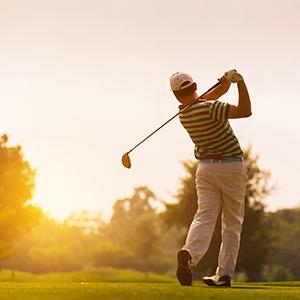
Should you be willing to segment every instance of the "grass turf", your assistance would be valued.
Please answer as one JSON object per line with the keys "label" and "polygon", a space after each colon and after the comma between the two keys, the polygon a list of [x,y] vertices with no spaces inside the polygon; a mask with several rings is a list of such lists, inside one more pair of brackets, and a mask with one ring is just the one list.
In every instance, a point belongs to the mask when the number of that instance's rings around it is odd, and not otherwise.
{"label": "grass turf", "polygon": [[122,269],[106,268],[88,268],[88,269],[76,272],[56,273],[35,274],[17,271],[13,275],[11,271],[7,270],[2,270],[0,273],[0,282],[69,282],[113,282],[152,283],[166,283],[177,282],[177,280],[173,277],[151,273],[151,272],[146,274],[142,272],[131,270]]}
{"label": "grass turf", "polygon": [[214,300],[245,300],[260,299],[269,300],[267,299],[278,300],[287,299],[289,300],[300,299],[300,282],[286,283],[234,284],[232,288],[210,288],[198,283],[191,287],[182,287],[175,283],[79,283],[61,283],[34,282],[22,283],[2,282],[0,285],[0,299],[19,300],[35,300],[39,299],[44,300],[77,300],[81,299],[90,300],[98,299],[105,300],[126,300],[130,299],[141,300],[172,300],[181,299]]}

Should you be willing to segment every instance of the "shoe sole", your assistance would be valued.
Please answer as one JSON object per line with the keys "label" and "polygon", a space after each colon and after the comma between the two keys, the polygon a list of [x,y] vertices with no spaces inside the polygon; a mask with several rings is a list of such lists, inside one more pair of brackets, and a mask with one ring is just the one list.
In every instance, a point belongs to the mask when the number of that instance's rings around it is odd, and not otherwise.
{"label": "shoe sole", "polygon": [[222,283],[218,284],[214,281],[211,279],[202,279],[202,280],[205,284],[209,286],[222,287],[229,287],[231,286],[229,283],[229,285],[225,283]]}
{"label": "shoe sole", "polygon": [[178,252],[177,257],[178,265],[176,274],[179,281],[181,285],[186,286],[191,285],[192,283],[192,273],[189,266],[189,262],[191,259],[190,255],[189,254],[186,250],[182,250]]}

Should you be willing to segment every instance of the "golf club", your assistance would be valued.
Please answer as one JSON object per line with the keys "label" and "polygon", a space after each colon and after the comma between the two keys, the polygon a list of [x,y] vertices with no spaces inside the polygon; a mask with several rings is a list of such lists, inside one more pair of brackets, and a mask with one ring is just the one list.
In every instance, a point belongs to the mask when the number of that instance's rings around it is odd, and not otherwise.
{"label": "golf club", "polygon": [[[130,161],[129,153],[131,152],[135,149],[150,137],[159,130],[176,117],[181,113],[189,108],[194,104],[207,93],[216,87],[221,83],[219,82],[218,82],[214,85],[199,97],[195,100],[194,100],[181,110],[172,117],[167,121],[151,133],[145,138],[136,145],[122,156],[122,162],[123,166],[129,169],[131,166],[131,159]],[[228,78],[228,80],[231,75],[237,71],[235,70],[231,70],[227,72],[226,71],[225,76]]]}

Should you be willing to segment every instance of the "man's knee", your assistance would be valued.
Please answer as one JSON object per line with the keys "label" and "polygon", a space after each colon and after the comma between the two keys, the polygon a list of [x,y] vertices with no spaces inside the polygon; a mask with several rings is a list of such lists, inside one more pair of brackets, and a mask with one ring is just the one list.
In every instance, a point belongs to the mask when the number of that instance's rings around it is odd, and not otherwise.
{"label": "man's knee", "polygon": [[227,224],[222,226],[222,233],[223,237],[225,235],[234,238],[240,238],[240,237],[242,230],[242,223],[244,222],[237,222],[233,224]]}

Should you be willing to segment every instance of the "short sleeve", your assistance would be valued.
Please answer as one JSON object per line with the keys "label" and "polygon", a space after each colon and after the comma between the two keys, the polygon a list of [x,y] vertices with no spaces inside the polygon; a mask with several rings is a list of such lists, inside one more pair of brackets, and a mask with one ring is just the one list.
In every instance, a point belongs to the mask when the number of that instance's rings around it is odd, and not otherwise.
{"label": "short sleeve", "polygon": [[229,104],[224,102],[216,101],[215,101],[211,104],[210,108],[210,112],[209,113],[211,118],[215,120],[222,121],[226,121],[228,118],[229,108]]}

